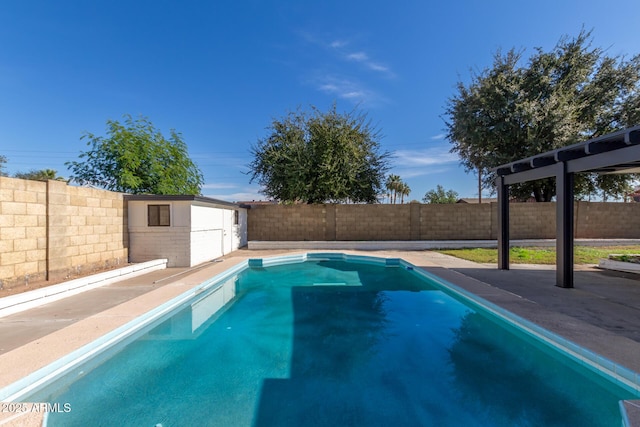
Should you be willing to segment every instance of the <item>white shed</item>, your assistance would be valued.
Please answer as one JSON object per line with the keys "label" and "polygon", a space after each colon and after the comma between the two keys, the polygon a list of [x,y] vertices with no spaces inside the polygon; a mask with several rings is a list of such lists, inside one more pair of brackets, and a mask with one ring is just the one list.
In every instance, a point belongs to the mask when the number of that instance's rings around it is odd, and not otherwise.
{"label": "white shed", "polygon": [[168,259],[167,267],[191,267],[215,259],[247,245],[247,206],[199,196],[128,195],[125,198],[128,210],[129,260],[135,263],[164,258]]}

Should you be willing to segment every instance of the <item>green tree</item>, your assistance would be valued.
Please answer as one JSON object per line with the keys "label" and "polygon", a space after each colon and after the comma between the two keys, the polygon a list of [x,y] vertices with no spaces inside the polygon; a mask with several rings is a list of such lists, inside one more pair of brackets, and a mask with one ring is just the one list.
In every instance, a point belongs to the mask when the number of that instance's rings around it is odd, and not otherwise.
{"label": "green tree", "polygon": [[107,137],[97,136],[91,133],[84,134],[81,139],[88,139],[87,145],[92,149],[79,155],[81,161],[66,162],[73,174],[72,180],[80,184],[95,185],[108,190],[135,194],[186,195],[198,195],[204,180],[200,170],[189,157],[187,147],[180,134],[170,129],[170,136],[167,140],[152,124],[147,118],[143,117],[134,120],[130,115],[124,115],[124,125],[114,120],[107,121]]}
{"label": "green tree", "polygon": [[[492,67],[474,75],[469,86],[458,82],[456,95],[449,99],[446,111],[447,138],[453,145],[452,151],[457,153],[467,171],[476,170],[482,175],[484,188],[493,189],[494,175],[489,171],[493,167],[608,133],[637,123],[640,118],[640,54],[627,61],[621,57],[608,57],[602,49],[591,47],[590,32],[581,31],[577,38],[570,39],[564,36],[550,53],[538,48],[525,66],[520,66],[523,54],[513,49],[504,54],[496,52]],[[581,174],[576,177],[576,193],[579,198],[586,190],[597,188],[615,192],[625,187],[631,177],[627,175],[609,175]],[[512,196],[521,199],[533,197],[538,201],[550,201],[555,194],[555,184],[552,178],[511,186]]]}
{"label": "green tree", "polygon": [[459,197],[458,193],[453,190],[445,190],[441,185],[437,185],[436,189],[434,191],[433,189],[428,191],[423,198],[423,203],[436,204],[447,204],[456,203]]}
{"label": "green tree", "polygon": [[313,203],[336,202],[358,202],[375,203],[388,167],[388,153],[380,153],[379,133],[367,119],[365,114],[359,112],[339,113],[335,104],[328,112],[321,112],[313,106],[310,113],[299,110],[272,122],[267,137],[258,141],[250,150],[254,158],[249,165],[251,182],[256,181],[262,186],[261,192],[269,197],[286,203],[297,202]]}
{"label": "green tree", "polygon": [[43,181],[52,180],[63,181],[67,181],[66,179],[58,175],[57,170],[47,169],[43,169],[41,170],[32,170],[28,172],[16,172],[14,175],[15,178],[32,180]]}

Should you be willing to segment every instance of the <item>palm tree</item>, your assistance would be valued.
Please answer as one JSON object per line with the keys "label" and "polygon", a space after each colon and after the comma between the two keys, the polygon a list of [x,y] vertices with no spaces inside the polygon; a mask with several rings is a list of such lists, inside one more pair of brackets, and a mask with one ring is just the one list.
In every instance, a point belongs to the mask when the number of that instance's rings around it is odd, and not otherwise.
{"label": "palm tree", "polygon": [[56,170],[48,169],[43,169],[41,170],[32,170],[28,172],[18,172],[14,174],[15,178],[32,180],[43,181],[52,180],[63,181],[67,181],[66,179],[58,175]]}
{"label": "palm tree", "polygon": [[396,196],[402,182],[398,175],[389,175],[385,184],[386,189],[389,190],[389,202],[395,204],[396,202]]}
{"label": "palm tree", "polygon": [[400,192],[399,190],[401,197],[401,204],[405,203],[404,202],[404,197],[409,195],[411,191],[410,187],[406,183],[402,182],[404,183],[401,183]]}

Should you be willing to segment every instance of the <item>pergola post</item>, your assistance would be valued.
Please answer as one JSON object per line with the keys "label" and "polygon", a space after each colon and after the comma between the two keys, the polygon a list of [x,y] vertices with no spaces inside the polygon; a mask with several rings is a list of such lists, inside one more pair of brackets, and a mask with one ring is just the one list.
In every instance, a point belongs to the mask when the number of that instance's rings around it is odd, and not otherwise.
{"label": "pergola post", "polygon": [[574,275],[573,266],[574,261],[573,252],[574,238],[573,234],[574,204],[574,192],[573,188],[574,180],[574,173],[567,173],[567,167],[565,161],[558,163],[558,171],[556,175],[556,197],[557,201],[556,208],[556,286],[564,288],[572,288]]}
{"label": "pergola post", "polygon": [[497,193],[498,197],[498,210],[497,214],[498,234],[497,238],[498,242],[498,268],[504,270],[509,270],[509,250],[510,246],[509,237],[509,188],[503,176],[498,176],[496,180]]}

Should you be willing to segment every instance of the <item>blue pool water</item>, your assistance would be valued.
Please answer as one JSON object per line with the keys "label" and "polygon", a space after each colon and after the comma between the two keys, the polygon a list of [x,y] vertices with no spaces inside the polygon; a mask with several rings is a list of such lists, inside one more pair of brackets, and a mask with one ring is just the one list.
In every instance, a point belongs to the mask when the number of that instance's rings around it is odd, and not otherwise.
{"label": "blue pool water", "polygon": [[465,304],[434,283],[405,268],[334,260],[247,268],[235,277],[235,298],[220,311],[208,318],[193,301],[108,359],[88,366],[81,366],[24,400],[70,403],[71,412],[50,414],[50,426],[257,426],[620,426],[619,400],[638,397],[574,362],[478,309]]}

